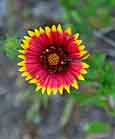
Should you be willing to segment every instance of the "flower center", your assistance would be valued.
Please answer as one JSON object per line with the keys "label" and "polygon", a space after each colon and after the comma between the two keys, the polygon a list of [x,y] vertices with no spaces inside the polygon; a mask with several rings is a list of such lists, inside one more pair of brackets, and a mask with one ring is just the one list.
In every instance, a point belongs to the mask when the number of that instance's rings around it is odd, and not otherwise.
{"label": "flower center", "polygon": [[48,58],[48,61],[49,65],[53,66],[58,65],[58,64],[60,60],[59,56],[55,53],[51,53],[53,54],[49,54],[47,60]]}
{"label": "flower center", "polygon": [[64,52],[66,51],[62,48],[64,47],[56,46],[49,46],[47,49],[43,50],[40,57],[41,61],[41,64],[50,72],[58,72],[62,71],[67,67],[68,63],[67,59],[66,61],[67,57],[67,52]]}

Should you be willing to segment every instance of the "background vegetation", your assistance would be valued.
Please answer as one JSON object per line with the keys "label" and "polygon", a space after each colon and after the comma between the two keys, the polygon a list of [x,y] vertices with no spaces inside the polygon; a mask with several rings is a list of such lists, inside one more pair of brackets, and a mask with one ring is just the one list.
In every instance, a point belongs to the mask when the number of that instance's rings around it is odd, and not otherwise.
{"label": "background vegetation", "polygon": [[[91,52],[90,50],[91,55],[86,62],[89,63],[90,67],[85,81],[80,82],[80,90],[76,91],[72,89],[70,97],[66,95],[62,96],[63,98],[63,106],[64,107],[60,108],[60,104],[56,104],[57,106],[53,108],[51,107],[50,103],[54,104],[55,99],[46,95],[42,96],[40,93],[36,94],[34,92],[34,87],[30,87],[26,86],[26,88],[21,90],[23,91],[21,98],[28,106],[25,113],[24,118],[26,122],[31,122],[31,124],[36,125],[36,124],[40,126],[43,121],[47,118],[49,109],[58,109],[56,110],[63,109],[59,116],[59,129],[65,129],[73,119],[70,118],[75,114],[75,120],[77,127],[75,127],[85,134],[85,139],[93,139],[101,133],[108,132],[112,133],[114,123],[111,122],[115,116],[115,70],[114,63],[108,58],[106,53],[98,51],[96,51],[95,47],[96,39],[94,35],[94,30],[99,31],[103,28],[112,26],[114,30],[115,18],[115,0],[95,0],[95,2],[92,0],[84,0],[86,1],[80,0],[60,0],[60,6],[63,14],[59,21],[51,20],[45,20],[43,25],[47,24],[51,25],[52,23],[56,23],[61,22],[65,27],[69,25],[71,26],[74,32],[80,32],[82,37],[87,45],[89,50],[92,48]],[[19,48],[21,39],[20,39],[23,35],[24,29],[28,29],[36,25],[36,17],[33,17],[31,3],[34,7],[37,1],[24,2],[13,0],[18,3],[17,9],[15,8],[11,10],[10,5],[7,5],[9,11],[7,11],[7,19],[11,18],[7,24],[10,29],[6,29],[7,31],[1,35],[6,35],[0,41],[1,48],[0,49],[1,54],[3,54],[13,61],[15,63],[18,61],[17,56],[17,51]],[[91,121],[87,115],[87,119],[85,123],[82,122],[83,118],[82,117],[87,114],[86,110],[91,111],[89,110],[93,107],[95,111],[95,107],[102,110],[109,116],[110,122],[96,119],[95,118]],[[21,22],[26,21],[17,29],[17,24]],[[16,79],[18,85],[21,85],[22,80]],[[27,3],[29,5],[25,8],[22,6]],[[54,96],[57,97],[55,98],[60,100],[61,97]],[[77,113],[72,113],[74,109]],[[33,18],[33,23],[30,22]],[[7,4],[10,2],[6,0]],[[16,11],[15,14],[12,10]],[[16,29],[18,30],[15,35]],[[21,13],[17,12],[21,10]],[[75,136],[73,132],[72,136]],[[94,137],[94,133],[97,135]],[[111,138],[113,137],[113,132]],[[52,116],[55,117],[55,115]]]}

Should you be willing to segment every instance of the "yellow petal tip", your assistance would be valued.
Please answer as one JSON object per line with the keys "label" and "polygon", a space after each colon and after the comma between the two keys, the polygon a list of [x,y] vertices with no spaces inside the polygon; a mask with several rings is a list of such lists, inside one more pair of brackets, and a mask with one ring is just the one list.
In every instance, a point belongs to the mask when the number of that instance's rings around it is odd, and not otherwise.
{"label": "yellow petal tip", "polygon": [[72,34],[72,30],[71,27],[68,27],[67,30],[66,28],[64,32],[68,33],[70,36]]}
{"label": "yellow petal tip", "polygon": [[59,24],[57,27],[57,31],[59,32],[63,32],[61,25]]}
{"label": "yellow petal tip", "polygon": [[85,80],[85,78],[81,75],[79,75],[78,78],[80,80]]}
{"label": "yellow petal tip", "polygon": [[52,25],[52,31],[55,32],[56,32],[56,26],[54,25]]}

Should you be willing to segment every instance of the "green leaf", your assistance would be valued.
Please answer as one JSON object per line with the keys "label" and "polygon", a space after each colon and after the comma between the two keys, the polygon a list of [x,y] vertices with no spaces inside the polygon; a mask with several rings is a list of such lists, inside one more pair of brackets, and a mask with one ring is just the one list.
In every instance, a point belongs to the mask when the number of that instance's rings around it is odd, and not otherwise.
{"label": "green leaf", "polygon": [[19,45],[19,39],[18,41],[17,37],[9,37],[5,40],[4,41],[3,43],[4,47],[4,51],[8,57],[12,59],[12,60],[16,60],[17,58],[17,52]]}
{"label": "green leaf", "polygon": [[95,133],[102,132],[106,132],[110,130],[111,130],[111,126],[107,123],[98,121],[94,121],[94,122],[89,123],[84,127],[84,131],[88,133],[93,133],[91,132]]}

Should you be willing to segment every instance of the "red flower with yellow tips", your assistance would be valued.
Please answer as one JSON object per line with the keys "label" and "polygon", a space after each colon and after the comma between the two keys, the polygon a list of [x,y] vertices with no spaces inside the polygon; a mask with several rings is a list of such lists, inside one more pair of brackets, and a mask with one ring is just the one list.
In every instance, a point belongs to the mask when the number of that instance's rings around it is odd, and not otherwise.
{"label": "red flower with yellow tips", "polygon": [[48,95],[57,93],[63,94],[63,90],[66,90],[68,94],[69,92],[70,94],[70,87],[74,87],[74,88],[78,89],[78,85],[77,80],[84,80],[84,78],[82,75],[87,73],[87,69],[89,65],[83,62],[81,62],[89,56],[88,51],[84,50],[86,46],[82,45],[82,40],[78,40],[79,34],[77,33],[73,35],[71,32],[71,28],[68,28],[63,31],[61,26],[60,23],[57,27],[54,25],[50,28],[48,27],[36,29],[33,31],[28,31],[28,35],[23,38],[21,45],[22,50],[18,50],[20,54],[17,56],[23,60],[17,64],[22,67],[20,67],[19,72],[20,70],[22,76],[25,77],[25,80],[28,80],[30,84],[35,84],[36,86],[36,91],[42,90],[41,91],[43,95],[46,91]]}

